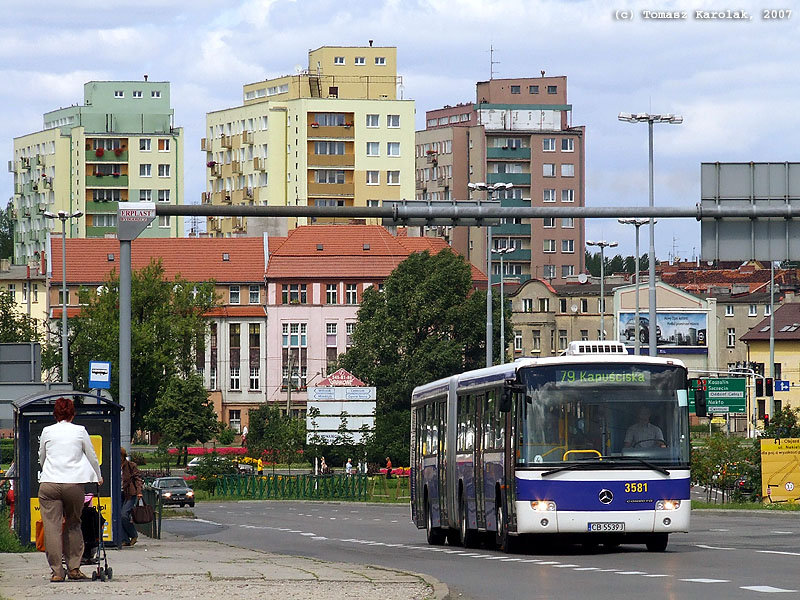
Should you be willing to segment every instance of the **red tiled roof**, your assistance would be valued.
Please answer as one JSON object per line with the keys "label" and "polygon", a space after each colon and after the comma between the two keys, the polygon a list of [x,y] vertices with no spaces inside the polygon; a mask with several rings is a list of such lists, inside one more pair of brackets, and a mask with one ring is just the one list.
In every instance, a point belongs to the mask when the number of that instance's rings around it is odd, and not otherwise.
{"label": "red tiled roof", "polygon": [[[79,315],[81,311],[81,307],[77,307],[67,306],[67,318],[70,319]],[[52,319],[61,320],[63,310],[61,306],[51,308],[52,315],[51,317]]]}
{"label": "red tiled roof", "polygon": [[[777,341],[800,340],[800,303],[791,302],[782,305],[774,311],[774,339]],[[757,324],[746,333],[739,338],[743,341],[768,341],[770,338],[769,324],[770,318],[766,317]]]}
{"label": "red tiled roof", "polygon": [[[148,265],[152,258],[161,258],[166,278],[171,279],[178,274],[188,281],[205,281],[212,278],[221,283],[232,282],[263,282],[265,266],[262,237],[247,238],[201,238],[137,239],[132,242],[131,261],[133,270],[138,270]],[[120,258],[119,254],[120,244],[117,239],[67,239],[67,282],[71,284],[86,283],[100,284],[113,269],[119,272]],[[52,283],[57,284],[62,281],[62,241],[54,239],[51,245]],[[228,253],[229,260],[223,260],[223,253]],[[107,259],[111,253],[114,258],[112,262]]]}
{"label": "red tiled roof", "polygon": [[238,306],[229,305],[214,308],[204,314],[205,317],[237,318],[266,317],[265,305],[250,305]]}

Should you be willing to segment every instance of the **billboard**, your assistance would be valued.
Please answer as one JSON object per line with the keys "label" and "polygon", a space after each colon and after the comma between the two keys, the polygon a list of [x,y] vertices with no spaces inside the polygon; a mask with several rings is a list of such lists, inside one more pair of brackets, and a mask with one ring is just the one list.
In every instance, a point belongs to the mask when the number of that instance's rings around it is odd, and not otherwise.
{"label": "billboard", "polygon": [[[707,348],[707,323],[708,315],[704,312],[657,312],[656,331],[658,337],[657,346],[691,347]],[[646,312],[640,311],[640,324],[638,333],[635,328],[635,312],[620,312],[618,318],[619,341],[627,344],[634,342],[637,336],[642,344],[649,343],[649,320]]]}
{"label": "billboard", "polygon": [[769,439],[763,438],[760,440],[761,450],[762,487],[762,497],[765,503],[795,501],[800,500],[800,438]]}

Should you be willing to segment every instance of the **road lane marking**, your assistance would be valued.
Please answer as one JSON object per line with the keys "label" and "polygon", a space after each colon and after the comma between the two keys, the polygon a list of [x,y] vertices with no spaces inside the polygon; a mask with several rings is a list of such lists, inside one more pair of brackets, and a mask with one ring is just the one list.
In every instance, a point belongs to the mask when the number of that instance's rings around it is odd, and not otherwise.
{"label": "road lane marking", "polygon": [[665,574],[647,574],[642,576],[645,576],[643,577],[656,578],[667,577],[671,577],[671,575]]}
{"label": "road lane marking", "polygon": [[312,537],[313,540],[324,541],[322,540],[326,540],[329,538],[322,536],[316,536]]}
{"label": "road lane marking", "polygon": [[523,559],[515,558],[504,558],[500,561],[503,562],[518,562],[522,560]]}
{"label": "road lane marking", "polygon": [[553,565],[554,568],[571,568],[578,567],[581,565],[573,564],[559,564],[557,565]]}
{"label": "road lane marking", "polygon": [[716,583],[727,583],[731,580],[712,579],[708,578],[687,578],[685,579],[680,579],[680,581],[696,583],[709,583],[707,584]]}
{"label": "road lane marking", "polygon": [[620,571],[615,574],[620,575],[645,575],[646,573],[647,572],[637,571]]}
{"label": "road lane marking", "polygon": [[195,521],[193,522],[198,522],[219,526],[223,526],[223,524],[216,522],[208,520],[197,518],[193,520]]}
{"label": "road lane marking", "polygon": [[707,545],[700,544],[696,544],[696,547],[700,548],[718,550],[735,550],[735,548],[729,547],[718,547]]}
{"label": "road lane marking", "polygon": [[769,533],[781,535],[791,534],[795,533],[792,531],[772,531]]}
{"label": "road lane marking", "polygon": [[760,553],[777,554],[781,555],[800,556],[800,553],[794,552],[783,551],[769,550],[757,550],[756,552]]}
{"label": "road lane marking", "polygon": [[758,592],[769,593],[793,593],[798,591],[796,590],[784,589],[771,586],[767,585],[762,585],[760,586],[741,586],[740,590],[741,589]]}
{"label": "road lane marking", "polygon": [[731,530],[724,528],[712,528],[708,530],[714,532],[727,532]]}
{"label": "road lane marking", "polygon": [[579,567],[574,569],[576,571],[594,571],[599,570],[599,567]]}
{"label": "road lane marking", "polygon": [[315,533],[311,533],[305,532],[300,534],[302,536],[308,537],[312,537],[316,535]]}
{"label": "road lane marking", "polygon": [[539,561],[539,564],[544,565],[555,565],[562,564],[557,561]]}

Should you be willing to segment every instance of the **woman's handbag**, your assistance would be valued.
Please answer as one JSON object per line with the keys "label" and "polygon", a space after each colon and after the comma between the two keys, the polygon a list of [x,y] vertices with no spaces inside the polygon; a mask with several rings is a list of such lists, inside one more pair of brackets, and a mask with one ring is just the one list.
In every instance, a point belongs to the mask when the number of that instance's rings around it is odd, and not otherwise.
{"label": "woman's handbag", "polygon": [[43,520],[38,520],[35,524],[35,541],[36,549],[41,552],[45,551],[44,531]]}
{"label": "woman's handbag", "polygon": [[152,522],[154,517],[154,512],[152,507],[144,502],[143,498],[139,497],[131,513],[133,522],[137,524],[144,524]]}

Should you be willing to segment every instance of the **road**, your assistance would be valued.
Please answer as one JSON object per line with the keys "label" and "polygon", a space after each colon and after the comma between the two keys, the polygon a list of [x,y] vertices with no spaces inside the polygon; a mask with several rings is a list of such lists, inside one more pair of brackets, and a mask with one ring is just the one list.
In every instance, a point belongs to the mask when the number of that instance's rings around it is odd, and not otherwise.
{"label": "road", "polygon": [[431,547],[426,544],[424,531],[411,526],[408,506],[341,503],[247,501],[243,502],[201,502],[193,509],[197,519],[165,519],[163,530],[179,535],[219,541],[232,545],[292,555],[397,568],[430,574],[449,585],[452,599],[558,599],[590,597],[594,600],[628,598],[667,599],[750,599],[777,592],[788,598],[800,598],[800,513],[723,513],[719,511],[694,511],[691,534],[673,534],[667,553],[651,553],[636,545],[590,552],[579,546],[550,546],[512,555],[485,548],[473,550],[447,546]]}

